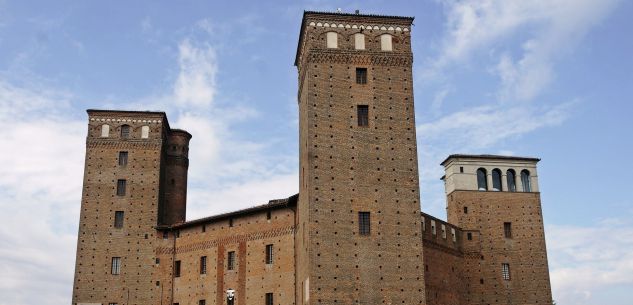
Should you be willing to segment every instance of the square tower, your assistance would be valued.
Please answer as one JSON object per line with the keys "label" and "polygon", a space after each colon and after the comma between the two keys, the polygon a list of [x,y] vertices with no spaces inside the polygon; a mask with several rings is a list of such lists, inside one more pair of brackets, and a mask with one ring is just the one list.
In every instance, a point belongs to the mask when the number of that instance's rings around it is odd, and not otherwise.
{"label": "square tower", "polygon": [[73,304],[159,304],[163,296],[170,291],[172,285],[160,286],[161,272],[155,262],[157,248],[172,245],[155,228],[185,221],[187,168],[188,164],[188,145],[191,135],[185,131],[170,129],[165,112],[118,111],[106,110],[88,110],[88,132],[86,140],[86,154],[73,292]]}
{"label": "square tower", "polygon": [[300,161],[300,192],[297,211],[297,231],[295,244],[297,256],[297,305],[306,304],[425,304],[419,190],[412,81],[412,60],[410,34],[413,18],[405,17],[336,13],[304,12],[295,64],[299,73]]}
{"label": "square tower", "polygon": [[465,237],[463,241],[464,261],[463,269],[467,288],[467,304],[551,304],[552,300],[540,197],[538,185],[537,164],[540,160],[536,158],[486,155],[450,155],[442,164],[445,168],[444,180],[447,198],[448,222],[462,228]]}

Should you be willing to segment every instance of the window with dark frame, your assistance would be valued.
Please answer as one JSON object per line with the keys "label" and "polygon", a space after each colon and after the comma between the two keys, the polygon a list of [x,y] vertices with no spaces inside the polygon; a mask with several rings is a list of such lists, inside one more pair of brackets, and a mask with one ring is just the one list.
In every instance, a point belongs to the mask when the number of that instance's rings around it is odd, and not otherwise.
{"label": "window with dark frame", "polygon": [[505,238],[512,238],[512,229],[511,222],[504,222],[504,232]]}
{"label": "window with dark frame", "polygon": [[502,278],[505,280],[510,280],[511,278],[510,274],[510,270],[509,263],[502,263]]}
{"label": "window with dark frame", "polygon": [[268,221],[269,220],[271,219],[271,212],[272,211],[268,210],[266,216]]}
{"label": "window with dark frame", "polygon": [[368,105],[357,105],[357,112],[358,122],[358,126],[367,126],[369,125],[368,121],[369,119],[368,110]]}
{"label": "window with dark frame", "polygon": [[130,126],[128,125],[122,125],[121,128],[121,138],[124,139],[128,139],[130,134]]}
{"label": "window with dark frame", "polygon": [[233,227],[233,220],[231,217],[229,220],[229,227]]}
{"label": "window with dark frame", "polygon": [[265,260],[266,264],[273,264],[273,245],[271,244],[267,245],[265,250],[266,252],[266,256]]}
{"label": "window with dark frame", "polygon": [[117,182],[117,188],[116,192],[117,196],[125,196],[126,192],[126,180],[124,179],[119,179]]}
{"label": "window with dark frame", "polygon": [[202,305],[206,305],[206,300],[199,300],[199,303],[197,304]]}
{"label": "window with dark frame", "polygon": [[265,297],[266,301],[266,305],[273,305],[273,293],[266,293]]}
{"label": "window with dark frame", "polygon": [[235,252],[233,251],[229,251],[227,255],[227,270],[234,270],[235,268]]}
{"label": "window with dark frame", "polygon": [[126,166],[128,162],[128,152],[126,151],[120,151],[118,160],[119,166]]}
{"label": "window with dark frame", "polygon": [[200,274],[206,274],[207,272],[207,256],[204,256],[200,257]]}
{"label": "window with dark frame", "polygon": [[367,68],[356,68],[356,83],[359,84],[366,84],[367,82]]}
{"label": "window with dark frame", "polygon": [[174,262],[174,277],[180,277],[181,273],[181,261],[179,260]]}
{"label": "window with dark frame", "polygon": [[362,235],[370,235],[371,230],[370,225],[370,212],[360,212],[358,213],[359,221],[359,234]]}
{"label": "window with dark frame", "polygon": [[467,240],[472,240],[472,233],[468,232],[467,235]]}
{"label": "window with dark frame", "polygon": [[121,257],[112,257],[111,270],[111,274],[114,275],[118,275],[120,274],[121,266]]}
{"label": "window with dark frame", "polygon": [[114,226],[116,228],[121,228],[123,227],[124,217],[124,212],[122,211],[115,211],[115,215]]}

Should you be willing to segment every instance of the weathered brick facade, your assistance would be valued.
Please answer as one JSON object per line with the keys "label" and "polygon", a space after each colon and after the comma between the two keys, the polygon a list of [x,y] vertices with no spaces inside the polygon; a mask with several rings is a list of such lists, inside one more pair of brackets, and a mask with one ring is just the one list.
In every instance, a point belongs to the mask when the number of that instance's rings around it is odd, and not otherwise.
{"label": "weathered brick facade", "polygon": [[[234,305],[257,304],[312,304],[430,304],[445,305],[472,304],[552,304],[535,158],[452,155],[445,161],[448,222],[421,213],[412,84],[412,56],[409,37],[413,18],[352,14],[305,12],[295,61],[299,74],[300,194],[247,209],[185,222],[189,132],[171,129],[163,112],[89,110],[86,160],[72,304],[228,304],[226,292],[234,292]],[[512,170],[529,172],[532,176],[516,177],[516,186],[504,173]],[[476,171],[485,167],[485,179],[491,187],[480,190]]]}

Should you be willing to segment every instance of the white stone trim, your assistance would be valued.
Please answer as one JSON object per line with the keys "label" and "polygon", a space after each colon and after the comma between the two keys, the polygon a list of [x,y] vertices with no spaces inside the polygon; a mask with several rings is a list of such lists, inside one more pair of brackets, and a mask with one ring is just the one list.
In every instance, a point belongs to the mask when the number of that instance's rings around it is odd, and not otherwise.
{"label": "white stone trim", "polygon": [[410,28],[397,26],[389,25],[375,25],[341,24],[337,24],[334,22],[324,22],[326,21],[319,22],[315,22],[313,21],[308,24],[308,26],[317,27],[332,28],[363,29],[376,30],[396,32],[408,32]]}

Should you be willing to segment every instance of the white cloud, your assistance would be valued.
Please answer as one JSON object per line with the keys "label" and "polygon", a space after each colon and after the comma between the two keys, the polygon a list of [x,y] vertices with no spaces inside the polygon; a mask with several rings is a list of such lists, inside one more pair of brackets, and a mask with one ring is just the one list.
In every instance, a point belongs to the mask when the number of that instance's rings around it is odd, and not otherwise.
{"label": "white cloud", "polygon": [[[633,285],[633,238],[633,224],[629,219],[620,218],[615,221],[611,220],[606,222],[602,221],[591,224],[587,226],[553,225],[546,226],[550,271],[554,298],[558,304],[593,305],[608,303],[601,296],[595,297],[601,293],[613,293],[612,289],[618,285],[629,286]],[[622,299],[620,304],[626,304]]]}
{"label": "white cloud", "polygon": [[[447,18],[446,26],[447,34],[439,59],[433,61],[432,67],[425,74],[435,75],[431,72],[440,69],[448,63],[465,60],[481,49],[501,49],[495,71],[502,80],[500,98],[504,100],[531,100],[542,92],[554,77],[553,61],[569,51],[588,30],[606,17],[620,0],[534,0],[530,1],[512,0],[467,0],[463,1],[447,0],[442,2],[445,6]],[[508,55],[513,49],[520,49],[515,56]]]}
{"label": "white cloud", "polygon": [[214,96],[216,92],[216,83],[215,79],[217,71],[216,55],[214,49],[207,45],[200,47],[194,46],[190,40],[186,39],[179,44],[179,63],[180,71],[174,87],[174,93],[176,101],[180,107],[209,107],[213,101]]}

